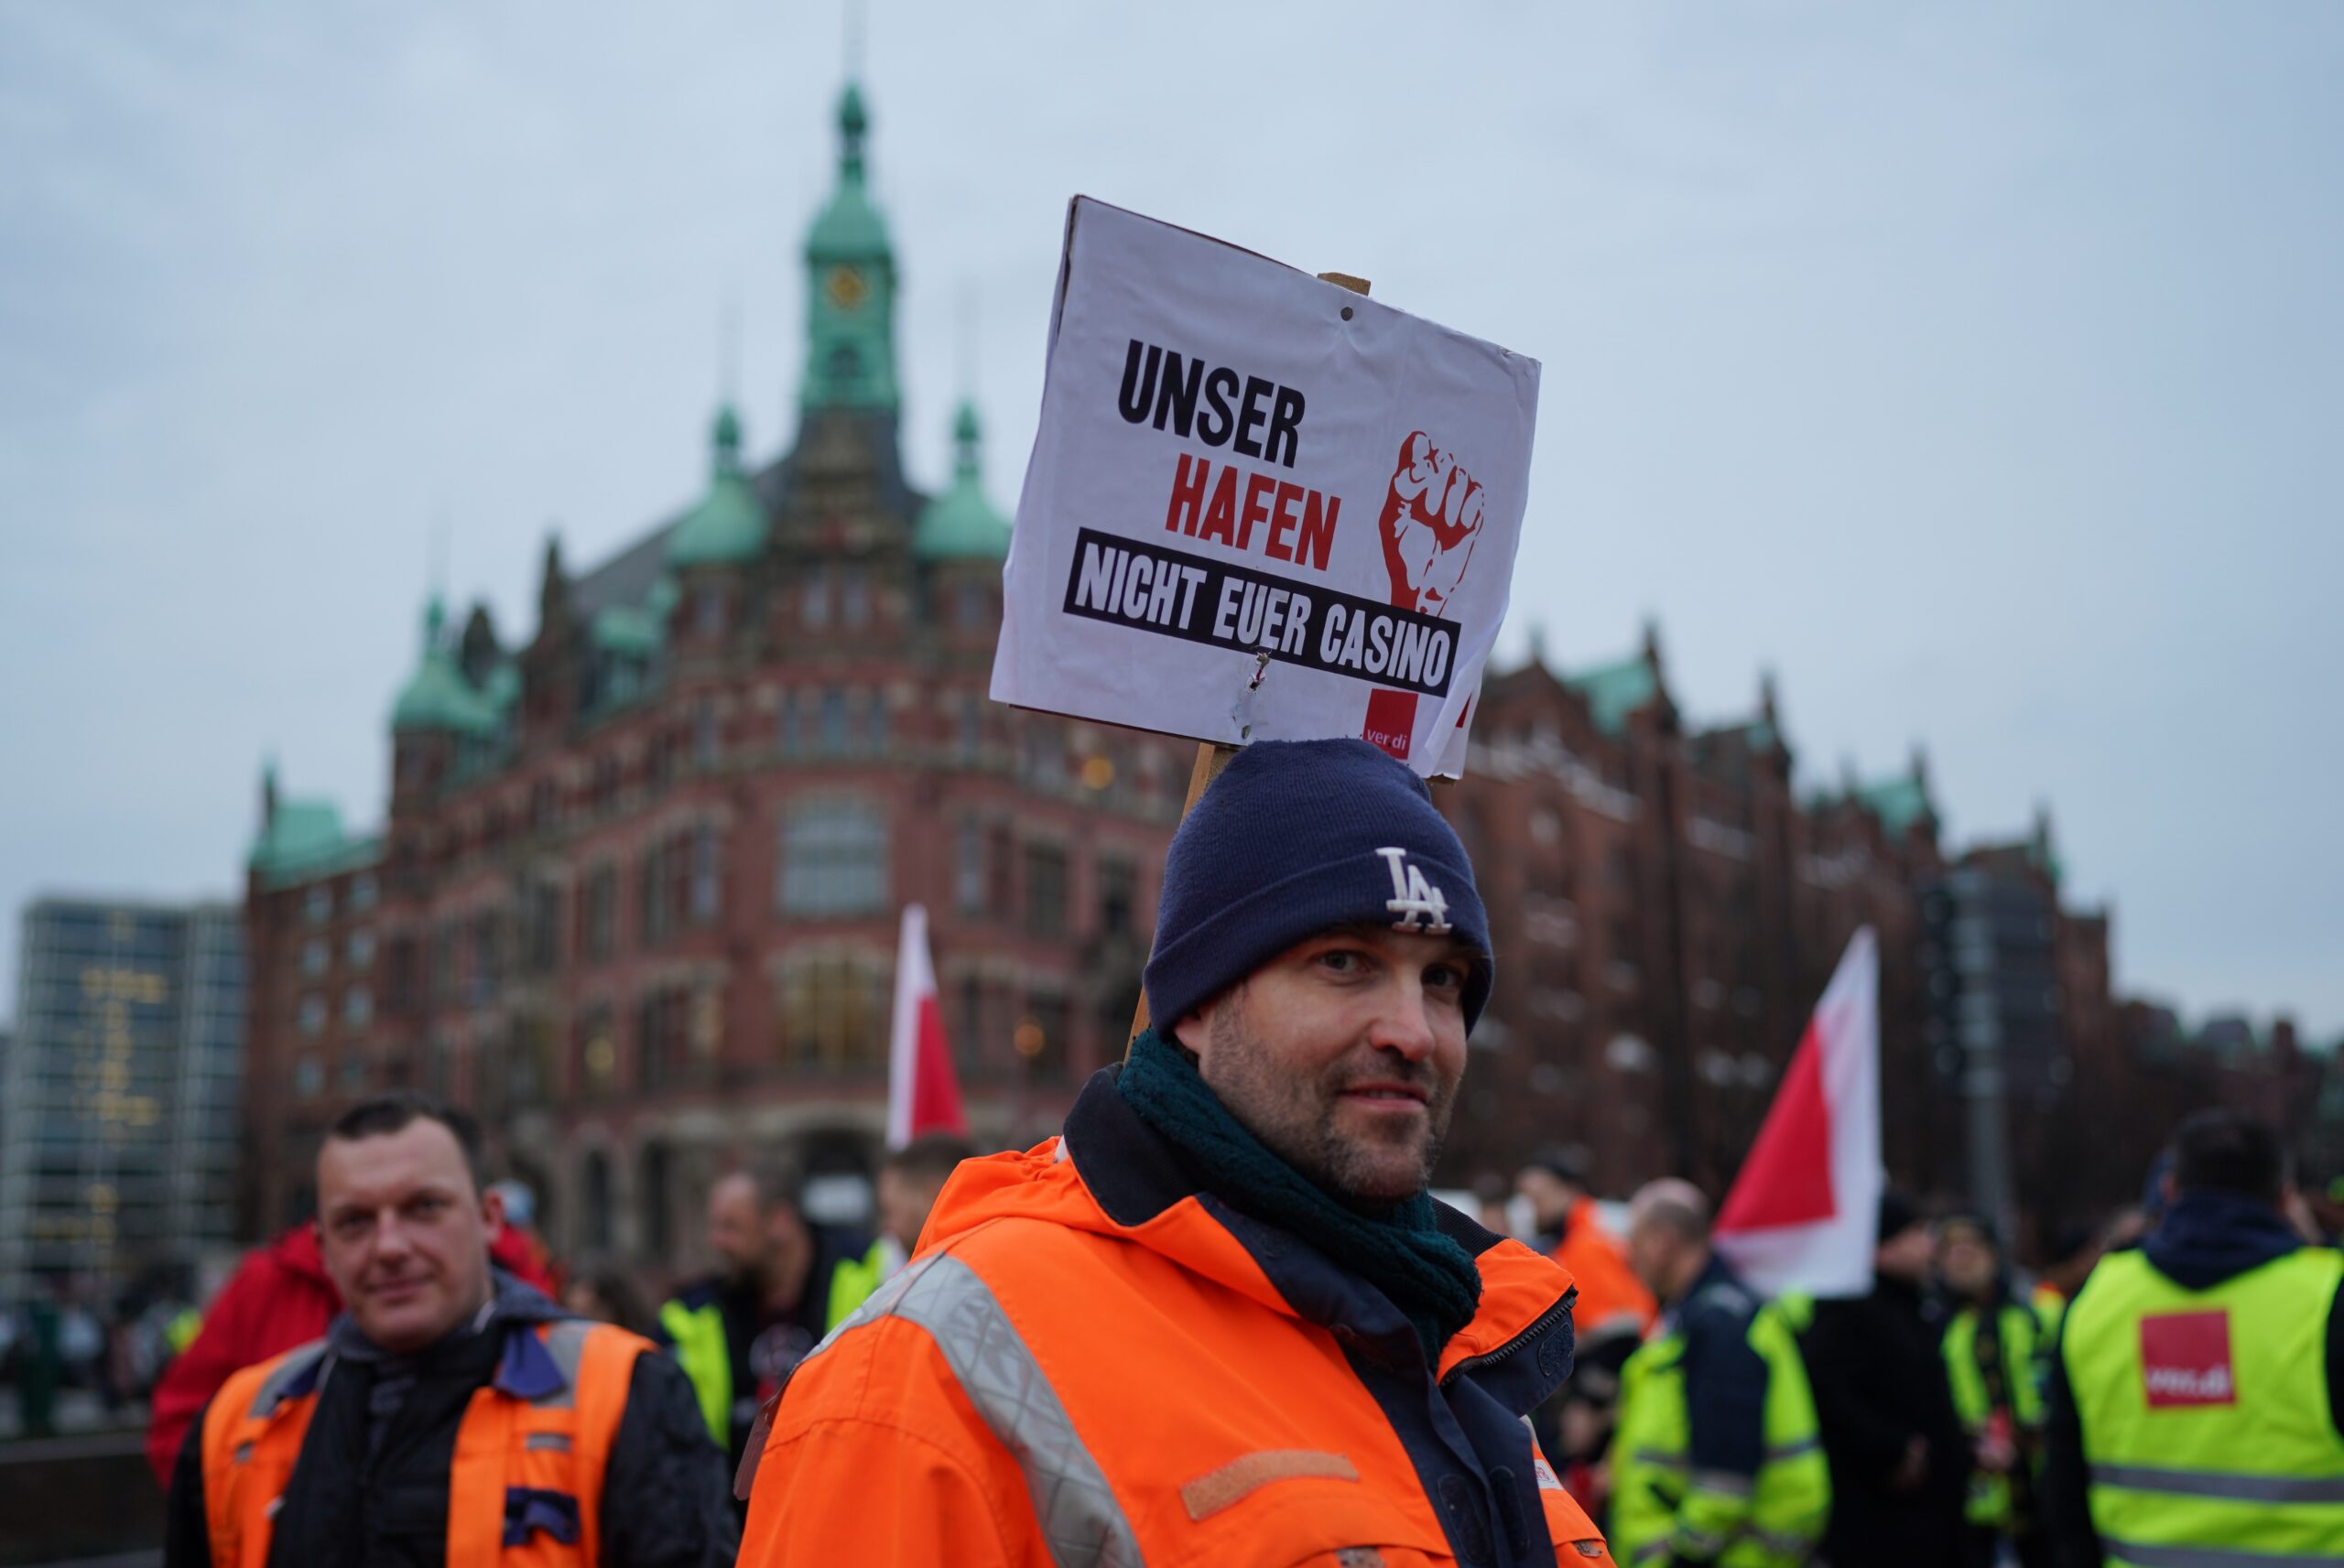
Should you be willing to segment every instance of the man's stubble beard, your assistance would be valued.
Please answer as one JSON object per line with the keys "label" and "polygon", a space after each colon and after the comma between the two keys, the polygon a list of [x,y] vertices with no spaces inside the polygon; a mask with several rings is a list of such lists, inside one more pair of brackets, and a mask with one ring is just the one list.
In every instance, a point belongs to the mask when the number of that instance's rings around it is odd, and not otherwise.
{"label": "man's stubble beard", "polygon": [[[1387,1207],[1405,1201],[1427,1189],[1452,1115],[1457,1083],[1443,1084],[1426,1064],[1410,1064],[1386,1052],[1370,1074],[1358,1071],[1353,1054],[1347,1054],[1307,1082],[1279,1073],[1245,1022],[1242,992],[1215,1014],[1211,1027],[1215,1078],[1209,1085],[1231,1113],[1268,1149],[1328,1193],[1354,1208]],[[1333,1126],[1340,1085],[1363,1076],[1400,1078],[1426,1087],[1427,1120],[1408,1185],[1396,1193],[1380,1181],[1378,1153],[1418,1141],[1414,1134],[1384,1141],[1345,1138]]]}

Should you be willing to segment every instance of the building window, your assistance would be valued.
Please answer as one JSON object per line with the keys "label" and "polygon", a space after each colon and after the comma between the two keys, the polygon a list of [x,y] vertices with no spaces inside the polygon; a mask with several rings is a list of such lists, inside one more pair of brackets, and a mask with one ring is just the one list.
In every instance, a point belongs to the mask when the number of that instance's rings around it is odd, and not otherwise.
{"label": "building window", "polygon": [[613,867],[603,865],[589,874],[584,892],[582,946],[590,961],[609,958],[615,946],[616,872]]}
{"label": "building window", "polygon": [[964,819],[959,826],[956,837],[955,879],[956,904],[962,915],[981,914],[985,907],[986,882],[982,830],[975,821]]}
{"label": "building window", "polygon": [[608,1006],[599,1004],[586,1010],[579,1022],[579,1079],[586,1096],[599,1098],[612,1093],[617,1086],[617,1062],[613,1014]]}
{"label": "building window", "polygon": [[692,831],[689,900],[689,918],[696,926],[714,923],[720,912],[722,886],[718,833],[712,826],[703,825]]}
{"label": "building window", "polygon": [[956,617],[960,629],[966,631],[974,631],[982,628],[986,619],[987,605],[984,591],[975,583],[964,582],[960,586],[957,596]]}
{"label": "building window", "polygon": [[501,922],[494,911],[479,914],[471,924],[471,962],[466,998],[473,1005],[483,1005],[492,998],[501,977]]}
{"label": "building window", "polygon": [[835,756],[844,754],[850,748],[848,695],[840,687],[827,687],[820,693],[819,749],[824,755]]}
{"label": "building window", "polygon": [[1032,934],[1044,936],[1063,935],[1066,927],[1068,865],[1065,849],[1055,844],[1029,843],[1025,851],[1026,905],[1027,928]]}
{"label": "building window", "polygon": [[385,955],[385,1010],[397,1016],[407,1016],[415,1012],[418,1000],[417,992],[417,943],[410,937],[395,937],[387,945]]}
{"label": "building window", "polygon": [[344,1022],[352,1029],[363,1029],[370,1025],[373,1018],[373,1000],[370,988],[357,985],[345,993],[343,1011]]}
{"label": "building window", "polygon": [[963,759],[974,758],[982,741],[982,716],[979,697],[973,693],[962,693],[960,697],[958,718],[958,750]]}
{"label": "building window", "polygon": [[304,1054],[296,1060],[293,1075],[293,1087],[296,1096],[302,1098],[313,1098],[322,1092],[326,1075],[321,1059],[314,1054]]}
{"label": "building window", "polygon": [[561,957],[562,896],[559,886],[549,881],[538,881],[530,887],[525,910],[526,925],[526,958],[529,973],[548,976],[559,970]]}
{"label": "building window", "polygon": [[609,1158],[600,1151],[591,1151],[582,1157],[581,1167],[581,1238],[584,1249],[591,1253],[607,1252],[612,1245],[612,1185]]}
{"label": "building window", "polygon": [[353,878],[350,885],[349,903],[353,910],[361,912],[371,909],[377,901],[378,890],[376,878],[373,872],[361,872]]}
{"label": "building window", "polygon": [[635,1038],[642,1087],[651,1091],[687,1081],[690,1076],[690,992],[680,986],[665,986],[646,993],[637,1004]]}
{"label": "building window", "polygon": [[871,619],[872,600],[866,570],[857,566],[845,568],[841,589],[841,618],[845,627],[851,630],[860,630],[867,626]]}
{"label": "building window", "polygon": [[309,888],[305,902],[305,911],[308,921],[312,924],[323,923],[332,914],[332,893],[330,886],[320,884]]}
{"label": "building window", "polygon": [[784,914],[804,916],[880,913],[887,904],[887,830],[883,814],[859,800],[814,800],[793,805],[783,823],[778,901]]}
{"label": "building window", "polygon": [[884,972],[878,964],[859,956],[805,957],[792,962],[782,977],[777,1011],[778,1054],[783,1065],[796,1071],[837,1072],[882,1066],[886,1054]]}
{"label": "building window", "polygon": [[1136,872],[1132,863],[1119,857],[1101,858],[1098,866],[1099,886],[1100,928],[1102,934],[1111,936],[1124,936],[1132,934],[1134,915]]}
{"label": "building window", "polygon": [[330,960],[330,949],[327,942],[322,937],[312,937],[304,944],[300,966],[302,974],[309,977],[321,976],[328,970]]}
{"label": "building window", "polygon": [[801,716],[798,694],[794,689],[783,692],[780,699],[778,727],[780,747],[785,756],[796,756],[802,751]]}
{"label": "building window", "polygon": [[645,1145],[639,1153],[639,1209],[644,1249],[650,1262],[665,1263],[672,1248],[670,1204],[671,1161],[667,1149],[663,1145],[653,1141]]}
{"label": "building window", "polygon": [[364,969],[371,967],[374,959],[375,941],[371,928],[363,927],[350,934],[346,950],[349,964],[354,968]]}
{"label": "building window", "polygon": [[808,569],[803,581],[801,598],[801,622],[808,630],[820,630],[828,626],[830,619],[830,591],[829,574],[825,568],[818,566]]}
{"label": "building window", "polygon": [[1066,1075],[1069,1054],[1069,1008],[1064,995],[1051,992],[1035,992],[1027,995],[1026,1010],[1012,1041],[1028,1074],[1037,1078],[1060,1079]]}
{"label": "building window", "polygon": [[703,770],[712,768],[719,759],[721,745],[718,719],[713,704],[703,701],[695,708],[692,747],[694,766]]}
{"label": "building window", "polygon": [[695,597],[695,621],[698,633],[703,636],[712,636],[722,632],[725,620],[725,597],[720,589],[711,587],[703,587]]}
{"label": "building window", "polygon": [[864,741],[867,747],[873,753],[884,753],[887,748],[889,737],[888,700],[882,690],[874,688],[868,693]]}
{"label": "building window", "polygon": [[306,1037],[315,1037],[322,1033],[327,1021],[328,1011],[325,1001],[321,997],[311,995],[303,998],[299,1005],[298,1019],[299,1033]]}

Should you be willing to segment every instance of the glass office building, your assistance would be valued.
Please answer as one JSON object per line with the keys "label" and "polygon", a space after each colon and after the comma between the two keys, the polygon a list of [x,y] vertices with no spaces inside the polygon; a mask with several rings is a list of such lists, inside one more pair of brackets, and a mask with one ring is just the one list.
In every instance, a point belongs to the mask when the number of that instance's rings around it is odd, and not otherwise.
{"label": "glass office building", "polygon": [[32,904],[22,919],[16,1035],[0,1070],[0,1302],[16,1301],[58,1283],[109,1291],[162,1276],[181,1287],[202,1254],[232,1244],[238,1157],[244,967],[241,912],[232,904],[174,906],[50,898]]}

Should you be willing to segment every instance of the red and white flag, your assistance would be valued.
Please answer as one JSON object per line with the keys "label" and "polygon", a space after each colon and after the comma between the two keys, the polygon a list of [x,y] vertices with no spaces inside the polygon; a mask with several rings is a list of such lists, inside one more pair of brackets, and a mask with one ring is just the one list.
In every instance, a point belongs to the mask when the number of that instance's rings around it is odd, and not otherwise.
{"label": "red and white flag", "polygon": [[893,1011],[886,1141],[889,1148],[900,1148],[925,1132],[944,1131],[967,1136],[968,1127],[942,1024],[924,906],[913,903],[903,912]]}
{"label": "red and white flag", "polygon": [[1883,1175],[1880,1121],[1877,944],[1872,927],[1855,933],[1793,1055],[1773,1104],[1715,1224],[1717,1246],[1750,1283],[1769,1296],[1794,1290],[1817,1297],[1851,1297],[1870,1292]]}

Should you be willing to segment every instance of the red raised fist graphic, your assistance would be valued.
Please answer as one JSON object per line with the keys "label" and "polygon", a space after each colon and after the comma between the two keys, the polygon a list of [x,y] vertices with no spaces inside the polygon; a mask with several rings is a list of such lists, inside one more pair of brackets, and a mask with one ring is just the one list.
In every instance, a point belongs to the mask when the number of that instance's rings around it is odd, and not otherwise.
{"label": "red raised fist graphic", "polygon": [[1426,432],[1415,431],[1402,442],[1379,522],[1394,605],[1434,615],[1443,614],[1464,576],[1483,523],[1484,490],[1449,451],[1436,447]]}

